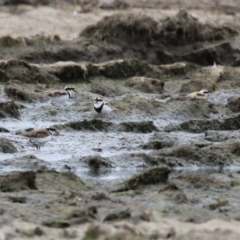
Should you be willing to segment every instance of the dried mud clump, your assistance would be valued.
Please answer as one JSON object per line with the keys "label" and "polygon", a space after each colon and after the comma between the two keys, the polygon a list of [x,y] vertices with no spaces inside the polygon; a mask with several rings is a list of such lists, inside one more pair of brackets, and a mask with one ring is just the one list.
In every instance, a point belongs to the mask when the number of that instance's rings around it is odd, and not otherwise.
{"label": "dried mud clump", "polygon": [[67,190],[74,191],[78,192],[86,188],[81,179],[77,177],[74,173],[70,172],[60,172],[45,170],[46,171],[40,170],[36,172],[32,171],[19,172],[21,171],[12,172],[4,176],[0,176],[0,191],[5,192],[10,192],[28,190],[42,190],[46,191]]}
{"label": "dried mud clump", "polygon": [[135,96],[128,94],[120,101],[114,100],[111,102],[114,107],[116,107],[117,111],[119,112],[119,111],[123,112],[127,114],[143,114],[156,115],[160,113],[165,110],[164,109],[166,104],[164,104],[160,102],[153,98],[149,99],[142,96]]}
{"label": "dried mud clump", "polygon": [[120,128],[122,131],[127,132],[146,133],[148,133],[158,131],[157,127],[156,127],[152,121],[143,121],[139,122],[124,122],[119,124]]}
{"label": "dried mud clump", "polygon": [[[189,164],[194,164],[200,166],[204,166],[229,165],[233,163],[233,159],[231,156],[231,152],[223,149],[218,151],[213,151],[209,146],[201,148],[193,145],[176,145],[178,146],[169,147],[154,151],[142,156],[145,162],[149,165],[159,165],[164,164],[170,166],[189,166]],[[232,148],[236,146],[235,144]]]}
{"label": "dried mud clump", "polygon": [[81,208],[72,210],[71,208],[67,213],[67,209],[61,213],[61,215],[55,219],[50,219],[41,223],[45,226],[51,227],[54,228],[64,228],[69,227],[75,225],[84,224],[90,222],[94,222],[92,221],[96,220],[95,214],[97,213],[97,209],[98,208],[94,207],[83,208],[85,207]]}
{"label": "dried mud clump", "polygon": [[180,90],[181,93],[188,93],[201,90],[202,89],[206,89],[210,92],[214,92],[212,91],[216,90],[216,82],[211,79],[207,78],[208,79],[198,80],[194,80],[187,83],[183,84]]}
{"label": "dried mud clump", "polygon": [[50,191],[54,190],[55,191],[74,191],[79,192],[85,189],[85,185],[83,181],[77,176],[72,172],[59,172],[52,170],[48,170],[42,171],[44,170],[39,170],[36,175],[36,179],[35,183],[38,190]]}
{"label": "dried mud clump", "polygon": [[201,188],[205,188],[209,189],[214,188],[229,188],[229,182],[224,181],[223,177],[222,179],[217,176],[213,175],[215,174],[200,173],[202,174],[196,173],[189,173],[177,177],[176,179],[186,182],[193,187],[198,189]]}
{"label": "dried mud clump", "polygon": [[129,93],[130,93],[130,90],[129,90],[125,87],[115,83],[111,81],[105,80],[103,81],[96,81],[92,84],[90,92],[98,94],[102,96],[112,97],[119,96]]}
{"label": "dried mud clump", "polygon": [[119,124],[116,124],[111,122],[107,122],[100,120],[96,119],[92,119],[94,120],[86,120],[74,122],[70,122],[64,125],[78,131],[83,130],[97,131],[110,132],[132,132],[143,133],[147,133],[155,131],[159,131],[158,130],[152,121],[131,122],[123,122]]}
{"label": "dried mud clump", "polygon": [[126,180],[121,184],[120,188],[115,191],[127,191],[127,190],[140,188],[144,186],[153,184],[166,183],[168,179],[168,176],[171,171],[169,167],[165,166],[161,165],[163,166],[156,166],[146,170],[140,173],[133,176]]}
{"label": "dried mud clump", "polygon": [[240,112],[240,97],[232,97],[228,99],[227,107],[232,111],[235,112]]}
{"label": "dried mud clump", "polygon": [[15,157],[6,159],[2,161],[2,166],[7,167],[13,167],[16,169],[21,169],[26,171],[31,170],[47,169],[47,163],[43,160],[36,157],[36,156],[32,154],[28,154],[20,157]]}
{"label": "dried mud clump", "polygon": [[110,213],[105,217],[103,221],[105,222],[108,221],[119,221],[125,219],[129,219],[131,217],[131,213],[129,209],[125,209],[127,210],[119,211],[121,212]]}
{"label": "dried mud clump", "polygon": [[36,174],[35,172],[31,171],[22,172],[16,171],[17,172],[12,172],[9,174],[5,176],[1,176],[0,179],[0,191],[5,192],[11,192],[27,190],[33,189],[37,189],[35,184]]}
{"label": "dried mud clump", "polygon": [[20,114],[18,108],[18,106],[14,103],[16,102],[10,101],[8,102],[0,102],[0,118],[7,118],[5,117],[15,118],[19,119],[20,118]]}
{"label": "dried mud clump", "polygon": [[66,124],[66,126],[78,131],[82,130],[99,131],[107,131],[109,127],[110,127],[114,124],[110,122],[105,122],[101,120],[95,119],[91,120],[86,120],[74,122],[70,122]]}
{"label": "dried mud clump", "polygon": [[59,62],[52,64],[45,67],[42,69],[45,69],[49,74],[53,75],[63,83],[74,82],[78,83],[86,81],[87,73],[87,68],[84,64],[80,64],[73,62]]}
{"label": "dried mud clump", "polygon": [[87,156],[80,159],[81,162],[85,162],[89,167],[90,169],[93,173],[97,173],[103,168],[112,168],[112,164],[110,163],[109,158],[105,158],[100,156],[101,155],[94,155],[92,156]]}
{"label": "dried mud clump", "polygon": [[5,153],[13,153],[17,152],[17,148],[7,139],[3,138],[0,138],[0,152]]}
{"label": "dried mud clump", "polygon": [[149,78],[143,77],[133,77],[129,79],[128,79],[125,84],[127,86],[135,89],[145,93],[162,93],[164,89],[164,82],[163,82],[158,79]]}
{"label": "dried mud clump", "polygon": [[135,60],[130,60],[126,59],[128,60],[119,60],[103,63],[97,65],[99,70],[99,73],[105,77],[113,79],[126,78],[132,77],[138,75],[153,75],[153,76],[157,74],[148,64],[140,62],[141,61]]}
{"label": "dried mud clump", "polygon": [[185,131],[196,133],[199,133],[204,132],[210,130],[238,130],[240,127],[240,113],[235,115],[228,118],[219,119],[201,120],[191,120],[185,121],[182,123],[178,125],[174,126],[167,126],[165,130],[166,131],[176,131],[180,130]]}
{"label": "dried mud clump", "polygon": [[116,0],[112,1],[105,1],[101,2],[100,0],[99,4],[98,4],[101,9],[114,10],[120,9],[123,10],[127,9],[131,6],[126,2],[121,0]]}
{"label": "dried mud clump", "polygon": [[46,84],[54,83],[58,82],[58,80],[55,76],[51,75],[35,66],[27,64],[26,62],[18,60],[9,60],[7,61],[0,61],[0,82],[8,82],[6,81],[17,79],[22,82],[29,83],[48,83]]}
{"label": "dried mud clump", "polygon": [[22,83],[20,81],[16,80],[11,80],[13,81],[9,81],[7,85],[5,86],[4,91],[8,97],[19,100],[24,101],[29,101],[29,102],[43,98],[43,94],[36,86],[28,84]]}

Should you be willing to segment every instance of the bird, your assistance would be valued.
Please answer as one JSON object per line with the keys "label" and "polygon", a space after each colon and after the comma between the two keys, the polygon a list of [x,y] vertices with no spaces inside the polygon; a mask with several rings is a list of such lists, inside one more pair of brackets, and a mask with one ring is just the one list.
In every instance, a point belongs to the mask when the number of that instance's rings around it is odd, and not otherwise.
{"label": "bird", "polygon": [[95,98],[94,103],[94,109],[97,113],[106,115],[107,114],[113,111],[114,109],[115,111],[115,108],[111,106],[108,102],[103,101],[103,99],[101,98],[97,98],[99,97]]}
{"label": "bird", "polygon": [[20,134],[21,136],[28,137],[30,142],[35,146],[36,146],[36,148],[40,150],[41,145],[45,145],[44,144],[52,139],[53,133],[57,133],[55,134],[59,135],[59,133],[55,128],[49,127],[51,128],[40,129],[32,131],[25,133]]}
{"label": "bird", "polygon": [[48,94],[52,99],[53,97],[53,101],[51,101],[51,103],[52,105],[56,106],[56,102],[58,104],[64,104],[66,102],[70,99],[74,97],[75,92],[78,92],[72,87],[66,87],[64,88],[65,92],[61,91],[56,91],[52,93]]}
{"label": "bird", "polygon": [[207,89],[203,89],[201,90],[197,92],[198,91],[194,92],[193,92],[187,95],[186,97],[191,98],[202,99],[206,99],[208,96],[208,91]]}

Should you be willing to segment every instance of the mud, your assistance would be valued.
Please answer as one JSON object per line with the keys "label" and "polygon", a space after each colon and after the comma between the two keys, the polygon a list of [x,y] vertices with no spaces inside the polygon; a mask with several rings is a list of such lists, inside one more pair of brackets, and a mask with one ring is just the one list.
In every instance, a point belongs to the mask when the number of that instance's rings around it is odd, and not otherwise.
{"label": "mud", "polygon": [[[189,1],[97,1],[20,1],[0,1],[0,16],[5,19],[0,24],[2,30],[0,34],[0,134],[0,216],[1,238],[9,239],[111,239],[239,239],[240,150],[239,119],[239,29],[239,8],[237,3],[221,1],[210,3],[201,0],[193,3]],[[54,126],[60,133],[38,149],[26,138],[18,133]],[[93,102],[96,97],[101,97],[115,108],[109,115],[102,115],[93,110]],[[76,94],[64,103],[52,104],[57,91],[63,93],[66,86],[76,88]],[[189,99],[187,94],[205,88],[210,92],[204,99]]]}

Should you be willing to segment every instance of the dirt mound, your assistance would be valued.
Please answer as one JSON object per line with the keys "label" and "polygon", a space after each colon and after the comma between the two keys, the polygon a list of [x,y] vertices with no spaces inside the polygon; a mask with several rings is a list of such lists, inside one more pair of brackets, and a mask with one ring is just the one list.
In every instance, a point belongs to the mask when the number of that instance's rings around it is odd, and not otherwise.
{"label": "dirt mound", "polygon": [[110,122],[106,122],[101,120],[95,119],[91,120],[87,120],[72,122],[67,123],[64,125],[78,131],[84,130],[91,131],[115,132],[126,132],[145,133],[149,133],[154,131],[158,131],[157,127],[154,125],[152,121],[131,122],[131,121],[127,122],[123,122],[118,124]]}
{"label": "dirt mound", "polygon": [[152,19],[152,18],[142,14],[133,14],[118,14],[107,17],[100,21],[96,24],[88,27],[80,33],[80,37],[95,38],[103,41],[119,43],[123,42],[129,44],[136,44],[138,45],[142,43],[151,45],[151,41],[156,41],[159,39],[158,28],[158,23]]}
{"label": "dirt mound", "polygon": [[0,118],[3,118],[10,117],[19,119],[20,118],[20,114],[18,108],[18,106],[14,103],[16,102],[10,101],[12,102],[8,101],[10,102],[0,102]]}
{"label": "dirt mound", "polygon": [[184,10],[180,10],[177,15],[171,18],[167,18],[162,24],[160,32],[161,36],[161,40],[167,44],[176,46],[179,45],[186,45],[190,43],[199,42],[207,42],[205,41],[212,42],[222,40],[237,35],[237,31],[228,27],[223,26],[219,27],[214,27],[208,24],[204,24],[200,23],[198,19],[189,14]]}
{"label": "dirt mound", "polygon": [[143,14],[118,14],[106,17],[95,25],[89,26],[78,35],[96,42],[105,42],[112,46],[115,45],[122,48],[123,52],[125,58],[132,58],[137,59],[141,58],[146,61],[156,64],[172,63],[178,61],[188,61],[204,65],[211,65],[215,61],[233,64],[236,55],[228,41],[238,34],[236,30],[228,26],[215,26],[208,24],[204,24],[184,10],[180,10],[176,16],[169,18],[161,22],[157,22],[152,18]]}
{"label": "dirt mound", "polygon": [[193,120],[185,121],[179,125],[173,126],[170,125],[165,128],[165,131],[176,131],[180,130],[185,131],[198,133],[210,130],[238,130],[240,127],[240,120],[239,122],[240,114],[235,114],[237,115],[231,116],[228,118],[219,119],[201,120]]}
{"label": "dirt mound", "polygon": [[127,190],[140,188],[145,185],[164,183],[166,183],[168,179],[168,176],[171,171],[169,167],[163,165],[161,166],[156,166],[146,170],[138,174],[134,175],[130,178],[124,181],[121,185],[116,191],[127,191]]}

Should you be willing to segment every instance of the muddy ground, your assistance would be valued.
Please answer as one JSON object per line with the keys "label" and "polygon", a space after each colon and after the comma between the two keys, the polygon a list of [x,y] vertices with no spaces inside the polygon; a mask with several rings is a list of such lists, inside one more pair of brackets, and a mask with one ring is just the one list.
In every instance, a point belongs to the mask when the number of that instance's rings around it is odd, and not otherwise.
{"label": "muddy ground", "polygon": [[[237,1],[192,2],[188,1],[119,1],[32,1],[0,1],[0,85],[0,216],[0,239],[131,239],[239,239],[240,201],[240,107],[239,103],[240,85],[239,5]],[[38,150],[20,133],[46,127],[55,127],[60,133]],[[64,91],[64,86],[72,86],[78,91],[73,98],[63,104],[51,105],[53,91]],[[102,97],[117,109],[106,116],[101,116],[93,110],[93,102],[96,97]],[[193,99],[186,96],[190,93],[206,88],[210,93],[203,99]]]}

